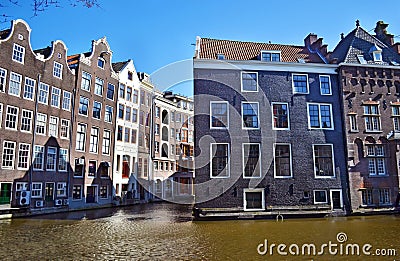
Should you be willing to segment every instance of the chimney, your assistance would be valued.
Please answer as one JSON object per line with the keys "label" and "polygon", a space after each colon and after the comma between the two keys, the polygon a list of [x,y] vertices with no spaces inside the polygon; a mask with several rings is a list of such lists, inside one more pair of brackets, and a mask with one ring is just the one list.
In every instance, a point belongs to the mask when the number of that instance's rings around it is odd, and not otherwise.
{"label": "chimney", "polygon": [[378,21],[374,30],[375,33],[377,38],[389,45],[392,46],[394,43],[394,35],[390,34],[388,34],[386,29],[388,26],[388,24],[387,24],[382,21]]}
{"label": "chimney", "polygon": [[394,43],[396,44],[392,45],[392,49],[397,53],[400,54],[400,43]]}
{"label": "chimney", "polygon": [[304,39],[304,43],[306,47],[310,48],[312,44],[313,44],[318,40],[318,36],[315,34],[311,33]]}

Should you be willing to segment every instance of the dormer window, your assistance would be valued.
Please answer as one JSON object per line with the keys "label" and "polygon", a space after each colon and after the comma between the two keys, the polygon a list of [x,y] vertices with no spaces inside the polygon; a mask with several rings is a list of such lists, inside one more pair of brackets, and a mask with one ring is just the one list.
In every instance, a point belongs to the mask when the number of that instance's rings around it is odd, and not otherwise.
{"label": "dormer window", "polygon": [[381,62],[382,60],[382,49],[380,48],[375,44],[370,48],[369,52],[372,56],[374,61],[377,62]]}
{"label": "dormer window", "polygon": [[104,68],[105,60],[103,58],[99,57],[98,60],[98,67],[102,68],[103,70]]}
{"label": "dormer window", "polygon": [[217,55],[217,60],[224,60],[225,59],[225,55],[223,54],[217,54],[216,57]]}
{"label": "dormer window", "polygon": [[280,62],[280,58],[281,52],[279,51],[262,51],[261,54],[261,61],[265,61],[269,62],[271,61],[276,62]]}
{"label": "dormer window", "polygon": [[357,55],[357,58],[361,65],[362,64],[367,64],[366,60],[364,59],[363,55]]}

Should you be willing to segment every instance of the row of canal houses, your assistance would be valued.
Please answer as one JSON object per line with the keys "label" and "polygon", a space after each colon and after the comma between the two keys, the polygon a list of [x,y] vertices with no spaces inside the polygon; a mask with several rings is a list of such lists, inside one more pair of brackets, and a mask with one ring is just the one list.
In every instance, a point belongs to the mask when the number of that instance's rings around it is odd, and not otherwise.
{"label": "row of canal houses", "polygon": [[[156,89],[148,74],[137,72],[132,60],[113,63],[111,49],[105,37],[94,41],[89,52],[68,55],[66,45],[61,41],[54,41],[49,47],[33,50],[30,43],[31,28],[24,20],[14,20],[9,29],[0,31],[0,202],[4,207],[20,208],[30,211],[77,209],[143,201],[155,198],[174,200],[175,196],[188,200],[193,198],[193,164],[179,165],[182,158],[187,162],[193,162],[192,155],[182,153],[187,145],[193,153],[193,141],[181,139],[181,133],[188,134],[190,129],[193,138],[193,102],[188,98],[168,92],[163,93]],[[163,122],[161,128],[166,131],[166,138],[158,140],[159,133],[155,133],[156,122],[163,116],[169,117],[173,113],[175,118]],[[161,148],[168,148],[160,155]],[[173,125],[174,135],[170,134]]]}
{"label": "row of canal houses", "polygon": [[386,31],[388,25],[379,20],[373,35],[361,27],[358,20],[355,29],[346,35],[342,34],[339,44],[329,53],[323,39],[314,34],[309,34],[301,46],[213,39],[197,37],[194,64],[195,141],[196,171],[195,191],[196,199],[195,214],[198,218],[228,216],[256,216],[270,213],[303,215],[308,213],[338,215],[395,210],[399,207],[400,124],[400,44],[394,44],[394,36]]}

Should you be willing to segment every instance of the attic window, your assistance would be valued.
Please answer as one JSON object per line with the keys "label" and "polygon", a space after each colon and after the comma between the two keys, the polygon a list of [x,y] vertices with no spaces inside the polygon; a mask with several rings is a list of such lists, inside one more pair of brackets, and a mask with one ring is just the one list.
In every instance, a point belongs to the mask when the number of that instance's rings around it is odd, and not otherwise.
{"label": "attic window", "polygon": [[102,68],[103,70],[104,68],[105,60],[103,58],[99,57],[98,60],[98,67]]}
{"label": "attic window", "polygon": [[382,60],[382,50],[383,49],[379,48],[375,43],[370,49],[369,53],[372,54],[373,60],[376,62],[381,62]]}
{"label": "attic window", "polygon": [[357,55],[357,57],[358,61],[362,64],[367,64],[366,60],[364,59],[363,55]]}
{"label": "attic window", "polygon": [[305,63],[305,60],[301,58],[299,58],[297,59],[299,63]]}
{"label": "attic window", "polygon": [[133,79],[133,73],[130,71],[128,71],[128,79],[131,80]]}
{"label": "attic window", "polygon": [[279,51],[261,51],[261,61],[265,61],[270,62],[268,61],[280,62],[280,56],[281,52]]}
{"label": "attic window", "polygon": [[217,60],[224,60],[225,59],[225,55],[223,54],[217,54],[216,57],[217,55]]}

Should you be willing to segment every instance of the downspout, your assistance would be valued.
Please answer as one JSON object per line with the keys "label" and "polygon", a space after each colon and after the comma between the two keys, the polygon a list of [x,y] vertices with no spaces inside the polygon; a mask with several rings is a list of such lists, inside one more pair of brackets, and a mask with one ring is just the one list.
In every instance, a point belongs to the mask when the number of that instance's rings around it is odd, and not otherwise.
{"label": "downspout", "polygon": [[148,183],[149,193],[151,193],[151,198],[154,195],[151,186],[151,181],[153,177],[153,171],[154,147],[153,143],[154,137],[153,138],[154,132],[154,116],[153,118],[155,96],[154,93],[154,87],[153,85],[151,98],[150,113],[150,124],[149,129],[150,127],[149,144],[149,148],[150,150],[148,164],[148,172],[149,170],[148,177]]}

